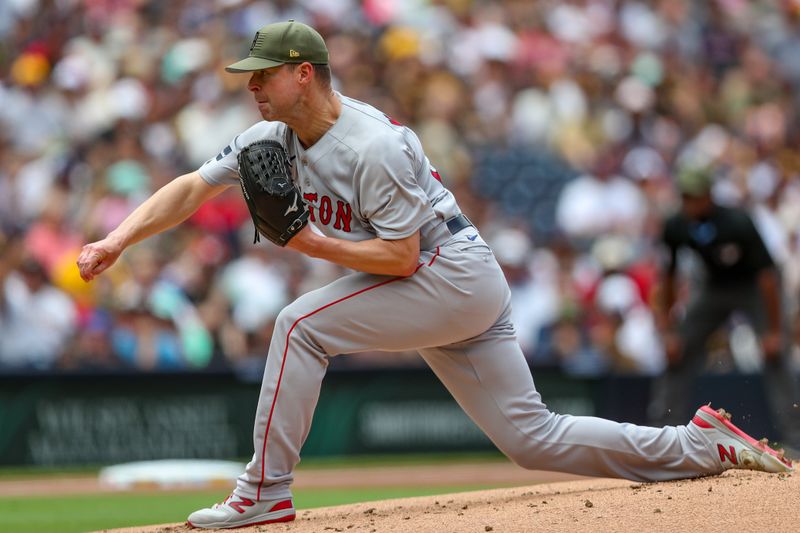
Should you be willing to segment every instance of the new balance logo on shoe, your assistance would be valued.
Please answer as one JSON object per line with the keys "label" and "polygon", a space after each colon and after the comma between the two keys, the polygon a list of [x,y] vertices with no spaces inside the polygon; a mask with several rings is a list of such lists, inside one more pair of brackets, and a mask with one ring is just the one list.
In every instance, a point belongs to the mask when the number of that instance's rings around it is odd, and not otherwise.
{"label": "new balance logo on shoe", "polygon": [[726,459],[734,465],[738,465],[739,464],[734,446],[730,446],[726,449],[722,444],[718,444],[718,449],[720,460],[724,465]]}
{"label": "new balance logo on shoe", "polygon": [[244,507],[251,507],[256,504],[254,501],[246,498],[240,498],[240,501],[234,502],[228,502],[228,505],[239,513],[244,513],[245,511]]}

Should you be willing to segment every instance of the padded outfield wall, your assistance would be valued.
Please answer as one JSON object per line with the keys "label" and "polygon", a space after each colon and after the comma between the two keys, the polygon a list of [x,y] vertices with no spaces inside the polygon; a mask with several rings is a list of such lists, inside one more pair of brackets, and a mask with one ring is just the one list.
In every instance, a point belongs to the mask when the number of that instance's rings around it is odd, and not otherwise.
{"label": "padded outfield wall", "polygon": [[[176,374],[0,375],[0,465],[102,465],[129,461],[172,458],[245,459],[252,455],[252,423],[259,390],[258,382],[239,380],[234,374]],[[331,371],[325,379],[312,428],[303,450],[303,456],[327,456],[493,450],[493,446],[461,410],[430,371],[422,368],[401,370]],[[650,379],[638,377],[613,377],[587,380],[567,378],[555,372],[535,370],[536,385],[550,409],[563,414],[592,415],[645,425]],[[752,434],[780,437],[768,413],[759,375],[704,376],[697,382],[696,404],[712,402],[738,414],[746,415],[746,426]]]}

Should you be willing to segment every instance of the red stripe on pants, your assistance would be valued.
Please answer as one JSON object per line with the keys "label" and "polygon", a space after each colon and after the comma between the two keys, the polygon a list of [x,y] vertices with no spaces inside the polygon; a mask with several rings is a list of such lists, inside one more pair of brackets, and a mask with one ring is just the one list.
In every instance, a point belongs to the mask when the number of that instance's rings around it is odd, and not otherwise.
{"label": "red stripe on pants", "polygon": [[[265,458],[267,439],[275,406],[280,388],[288,351],[289,339],[292,332],[301,321],[323,310],[368,291],[405,278],[407,276],[399,276],[365,288],[323,306],[297,319],[287,332],[284,352],[278,379],[269,414],[264,436],[262,450],[261,473],[261,478],[258,487],[256,500],[260,501],[260,493],[264,482],[265,472]],[[421,263],[416,268],[415,273],[424,265]]]}

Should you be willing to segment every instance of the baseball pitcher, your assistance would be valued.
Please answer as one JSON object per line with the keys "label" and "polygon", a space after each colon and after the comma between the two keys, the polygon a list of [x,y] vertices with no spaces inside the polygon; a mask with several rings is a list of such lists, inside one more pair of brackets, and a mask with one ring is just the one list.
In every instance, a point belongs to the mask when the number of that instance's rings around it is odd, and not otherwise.
{"label": "baseball pitcher", "polygon": [[229,187],[241,187],[259,236],[313,257],[325,259],[357,271],[301,297],[280,312],[269,349],[253,432],[254,455],[226,501],[190,514],[189,525],[202,528],[226,528],[293,520],[295,513],[290,487],[302,444],[307,435],[329,358],[354,352],[417,350],[465,411],[507,456],[522,467],[645,481],[654,481],[714,474],[735,466],[783,473],[793,467],[781,454],[736,429],[724,414],[703,406],[686,426],[642,427],[595,418],[558,415],[548,410],[537,391],[510,322],[509,288],[491,250],[444,186],[413,131],[373,107],[332,90],[327,47],[321,36],[307,25],[292,21],[266,25],[255,34],[248,57],[227,67],[227,71],[249,75],[248,85],[263,120],[240,134],[198,170],[179,177],[158,191],[103,240],[85,245],[78,260],[81,276],[88,282],[112,265],[126,247],[185,220],[205,201]]}

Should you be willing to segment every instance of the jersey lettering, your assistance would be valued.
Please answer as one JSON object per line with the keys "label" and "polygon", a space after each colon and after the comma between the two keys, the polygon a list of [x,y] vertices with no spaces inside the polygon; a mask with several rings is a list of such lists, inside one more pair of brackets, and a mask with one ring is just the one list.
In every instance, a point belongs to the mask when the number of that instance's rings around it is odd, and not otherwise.
{"label": "jersey lettering", "polygon": [[351,230],[352,210],[350,205],[340,200],[337,200],[336,220],[334,226],[335,229],[344,231],[349,233]]}
{"label": "jersey lettering", "polygon": [[309,218],[311,222],[319,222],[325,225],[330,225],[333,218],[333,228],[348,233],[352,232],[352,207],[347,203],[340,200],[336,200],[336,205],[335,218],[334,220],[333,203],[331,198],[326,195],[321,196],[317,193],[303,193],[303,197],[309,209]]}
{"label": "jersey lettering", "polygon": [[321,223],[327,225],[329,224],[331,219],[332,213],[332,204],[331,200],[327,195],[323,195],[320,201],[319,214],[319,218]]}
{"label": "jersey lettering", "polygon": [[440,173],[433,167],[431,167],[431,174],[435,179],[441,183],[442,181],[442,179]]}
{"label": "jersey lettering", "polygon": [[311,222],[316,222],[315,211],[314,212],[315,205],[318,199],[318,193],[304,193],[303,196],[304,199],[308,205],[309,213]]}

